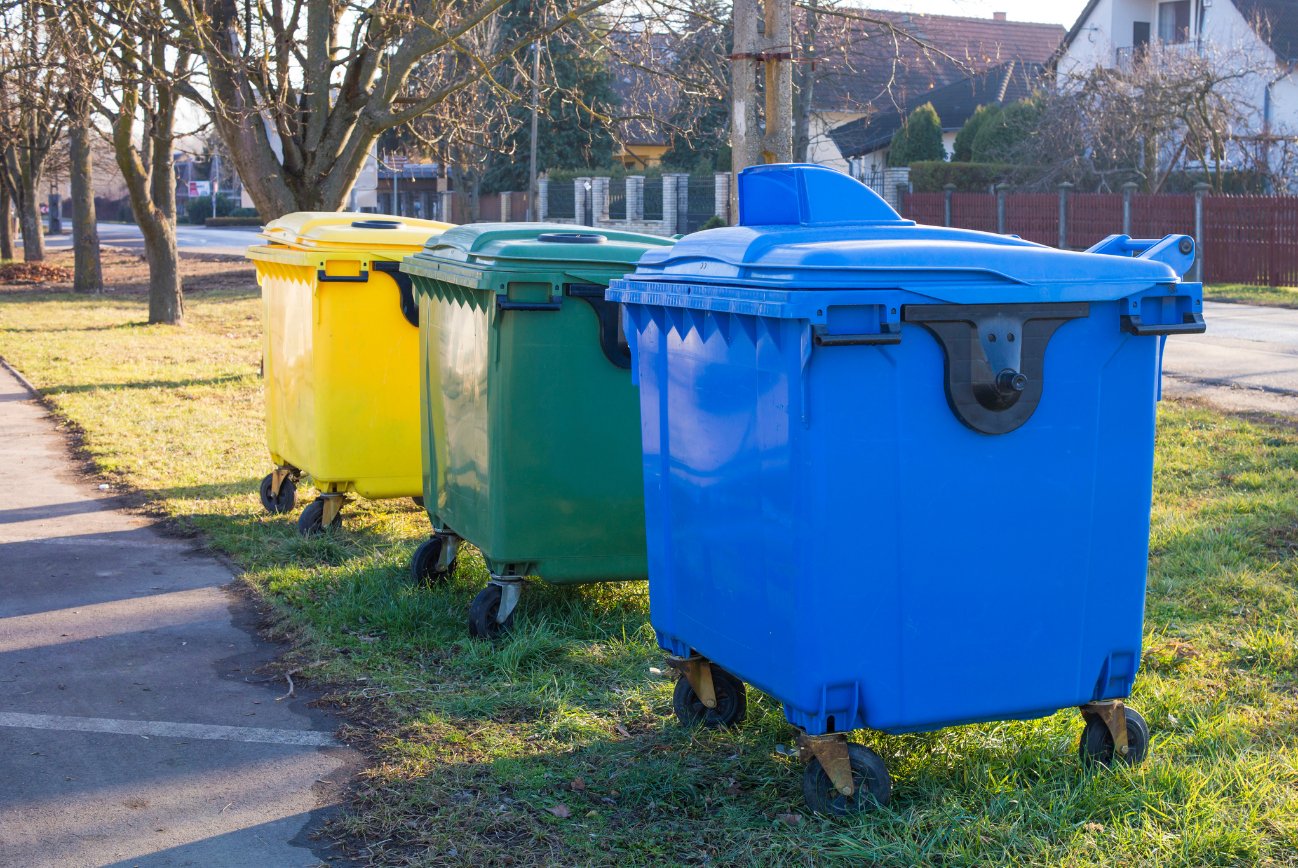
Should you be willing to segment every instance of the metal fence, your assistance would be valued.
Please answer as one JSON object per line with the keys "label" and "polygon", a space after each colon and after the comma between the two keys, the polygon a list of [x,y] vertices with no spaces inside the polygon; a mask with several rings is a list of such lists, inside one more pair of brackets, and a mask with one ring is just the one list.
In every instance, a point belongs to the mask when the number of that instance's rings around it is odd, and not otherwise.
{"label": "metal fence", "polygon": [[627,185],[625,177],[619,178],[609,178],[608,187],[608,219],[627,219]]}
{"label": "metal fence", "polygon": [[643,219],[647,221],[664,219],[663,208],[663,178],[659,176],[645,179],[643,186]]}
{"label": "metal fence", "polygon": [[686,183],[685,196],[678,195],[678,212],[677,231],[683,235],[696,231],[708,220],[716,214],[715,194],[716,190],[714,177],[710,174],[705,176],[689,176]]}
{"label": "metal fence", "polygon": [[548,186],[547,209],[547,214],[552,217],[570,219],[576,218],[576,201],[574,185],[569,182],[564,183],[552,183]]}
{"label": "metal fence", "polygon": [[[1169,234],[1197,235],[1205,282],[1298,286],[1298,196],[1203,196],[1202,231],[1196,234],[1194,194],[1097,194],[1068,192],[1062,196],[1066,247],[1083,250],[1110,235],[1124,232],[1136,238],[1157,238]],[[909,193],[902,198],[902,213],[917,222],[1017,235],[1031,241],[1056,246],[1060,243],[1061,194],[1004,193],[1000,204],[996,193],[951,193],[948,201],[946,193]]]}

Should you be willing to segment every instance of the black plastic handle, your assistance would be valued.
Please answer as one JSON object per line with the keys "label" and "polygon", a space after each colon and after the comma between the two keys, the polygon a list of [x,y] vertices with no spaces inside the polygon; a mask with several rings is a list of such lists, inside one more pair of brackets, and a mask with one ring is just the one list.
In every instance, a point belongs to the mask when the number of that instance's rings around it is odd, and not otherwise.
{"label": "black plastic handle", "polygon": [[814,345],[821,346],[894,345],[901,343],[901,333],[899,324],[884,324],[881,333],[857,334],[829,334],[825,325],[812,325]]}
{"label": "black plastic handle", "polygon": [[557,311],[561,309],[562,299],[549,302],[522,302],[512,300],[505,296],[497,295],[497,309],[501,311]]}
{"label": "black plastic handle", "polygon": [[317,272],[317,281],[322,283],[329,282],[362,283],[367,282],[369,278],[368,270],[362,269],[358,275],[328,275],[322,266]]}
{"label": "black plastic handle", "polygon": [[962,304],[904,305],[902,311],[902,320],[924,326],[942,346],[945,358],[945,388],[948,404],[960,422],[980,433],[995,435],[1007,434],[1023,425],[1032,416],[1043,394],[1044,359],[1047,346],[1057,329],[1070,320],[1088,317],[1091,309],[1086,301],[1054,303]]}
{"label": "black plastic handle", "polygon": [[414,294],[412,280],[408,275],[400,271],[399,263],[391,261],[375,261],[372,266],[376,271],[389,275],[397,285],[399,293],[399,304],[402,314],[406,321],[417,328],[419,324],[419,304]]}
{"label": "black plastic handle", "polygon": [[601,349],[608,360],[619,368],[630,369],[631,365],[630,347],[621,340],[620,306],[615,302],[608,301],[605,296],[608,287],[601,284],[566,284],[565,289],[566,295],[586,301],[593,308],[599,323],[599,334]]}
{"label": "black plastic handle", "polygon": [[1122,328],[1125,332],[1138,336],[1159,336],[1189,334],[1201,334],[1206,332],[1206,324],[1201,314],[1192,312],[1183,314],[1183,321],[1179,323],[1157,324],[1144,324],[1139,314],[1125,315],[1122,318]]}

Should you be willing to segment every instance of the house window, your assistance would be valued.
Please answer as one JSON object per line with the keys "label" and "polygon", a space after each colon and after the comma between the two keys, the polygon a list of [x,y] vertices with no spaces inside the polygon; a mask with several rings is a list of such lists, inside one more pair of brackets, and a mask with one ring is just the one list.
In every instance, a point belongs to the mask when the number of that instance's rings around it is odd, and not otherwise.
{"label": "house window", "polygon": [[1133,22],[1133,34],[1132,43],[1134,51],[1139,52],[1149,44],[1151,35],[1151,27],[1150,22],[1144,21]]}
{"label": "house window", "polygon": [[1158,5],[1158,39],[1164,43],[1183,43],[1189,40],[1190,18],[1190,0],[1175,0],[1175,2],[1163,2]]}

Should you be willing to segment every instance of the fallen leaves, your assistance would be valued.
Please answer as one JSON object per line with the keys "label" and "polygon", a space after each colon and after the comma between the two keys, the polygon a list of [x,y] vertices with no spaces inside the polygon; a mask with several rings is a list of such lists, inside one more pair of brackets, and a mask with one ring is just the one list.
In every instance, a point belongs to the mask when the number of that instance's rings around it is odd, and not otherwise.
{"label": "fallen leaves", "polygon": [[567,819],[571,817],[571,810],[566,804],[560,803],[547,809],[548,812],[560,819]]}
{"label": "fallen leaves", "polygon": [[13,262],[0,266],[0,282],[9,283],[61,283],[70,282],[73,278],[73,273],[71,269],[62,266],[39,262]]}

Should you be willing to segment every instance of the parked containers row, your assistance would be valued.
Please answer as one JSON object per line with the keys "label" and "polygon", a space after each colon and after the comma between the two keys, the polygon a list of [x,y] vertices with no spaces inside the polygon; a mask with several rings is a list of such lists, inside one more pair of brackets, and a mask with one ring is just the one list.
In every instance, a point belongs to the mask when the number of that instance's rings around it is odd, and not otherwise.
{"label": "parked containers row", "polygon": [[652,624],[679,677],[674,708],[685,724],[738,725],[750,682],[781,702],[808,761],[803,791],[814,810],[840,814],[888,802],[892,783],[881,757],[844,737],[859,727],[901,732],[1082,709],[1082,756],[1103,763],[1140,761],[1149,743],[1145,721],[1125,706],[1139,663],[1161,347],[1165,335],[1203,331],[1200,286],[1179,281],[1195,252],[1185,235],[1147,242],[1115,235],[1085,253],[1057,251],[1017,239],[906,222],[863,185],[821,167],[778,165],[747,169],[739,178],[740,224],[678,240],[538,223],[462,226],[346,215],[293,215],[266,228],[269,244],[252,249],[265,297],[268,440],[276,469],[261,486],[267,509],[287,511],[298,474],[309,471],[323,497],[304,531],[333,527],[342,495],[422,497],[435,531],[411,563],[417,580],[432,584],[452,572],[462,540],[481,550],[492,580],[470,605],[470,632],[491,638],[511,626],[525,575],[561,583],[649,578]]}

